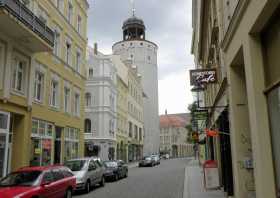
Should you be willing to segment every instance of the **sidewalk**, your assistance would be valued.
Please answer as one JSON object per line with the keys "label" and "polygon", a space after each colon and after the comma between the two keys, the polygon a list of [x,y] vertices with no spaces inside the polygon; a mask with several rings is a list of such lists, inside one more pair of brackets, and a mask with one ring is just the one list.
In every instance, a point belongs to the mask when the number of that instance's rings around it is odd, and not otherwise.
{"label": "sidewalk", "polygon": [[222,191],[216,190],[209,190],[207,192],[204,188],[203,181],[203,171],[201,167],[199,167],[198,161],[193,159],[189,163],[185,169],[185,175],[184,190],[184,194],[183,198],[225,198],[225,197]]}

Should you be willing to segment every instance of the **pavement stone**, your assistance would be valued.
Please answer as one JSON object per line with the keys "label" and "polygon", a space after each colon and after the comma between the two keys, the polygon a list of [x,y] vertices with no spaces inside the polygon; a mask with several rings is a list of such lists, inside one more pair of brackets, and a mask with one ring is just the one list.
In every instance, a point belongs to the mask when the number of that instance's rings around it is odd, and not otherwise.
{"label": "pavement stone", "polygon": [[191,160],[185,169],[185,175],[184,190],[184,194],[183,198],[225,198],[224,194],[222,191],[218,190],[207,190],[204,188],[203,179],[203,171],[199,164],[197,160]]}

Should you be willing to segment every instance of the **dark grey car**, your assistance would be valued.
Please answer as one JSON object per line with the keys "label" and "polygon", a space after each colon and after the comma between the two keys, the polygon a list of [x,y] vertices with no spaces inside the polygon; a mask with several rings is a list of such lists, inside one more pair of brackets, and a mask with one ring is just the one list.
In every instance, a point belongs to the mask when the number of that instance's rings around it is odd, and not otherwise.
{"label": "dark grey car", "polygon": [[118,160],[116,161],[105,161],[104,163],[105,171],[104,175],[107,180],[110,179],[114,179],[116,181],[120,179],[120,178],[124,178],[128,176],[128,168],[122,160]]}
{"label": "dark grey car", "polygon": [[152,166],[156,165],[156,163],[154,159],[150,156],[148,156],[144,157],[141,161],[140,159],[138,166],[140,167],[144,167],[148,166],[152,167]]}
{"label": "dark grey car", "polygon": [[69,167],[74,174],[76,178],[76,190],[83,190],[87,193],[89,193],[91,188],[92,187],[97,184],[101,185],[99,186],[104,186],[105,184],[105,180],[104,175],[105,169],[101,162],[100,162],[98,158],[78,158],[80,159],[76,159],[68,160],[64,165],[68,167]]}

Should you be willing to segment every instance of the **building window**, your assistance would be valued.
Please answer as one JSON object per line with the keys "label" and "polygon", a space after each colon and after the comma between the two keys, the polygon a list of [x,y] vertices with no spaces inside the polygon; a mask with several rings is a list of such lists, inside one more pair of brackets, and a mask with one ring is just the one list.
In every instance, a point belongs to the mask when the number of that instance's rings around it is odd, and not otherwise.
{"label": "building window", "polygon": [[115,101],[114,96],[110,95],[109,99],[110,101],[110,107],[113,112],[115,109]]}
{"label": "building window", "polygon": [[80,72],[81,60],[81,54],[78,50],[76,53],[76,71],[79,72]]}
{"label": "building window", "polygon": [[35,74],[34,90],[34,97],[35,101],[43,102],[41,101],[43,101],[43,97],[44,81],[44,74],[38,71],[36,71]]}
{"label": "building window", "polygon": [[77,93],[75,93],[74,98],[74,114],[75,116],[79,116],[80,114],[80,95]]}
{"label": "building window", "polygon": [[73,6],[69,1],[68,3],[68,14],[67,18],[70,24],[72,24],[73,12]]}
{"label": "building window", "polygon": [[77,20],[77,29],[78,33],[80,33],[81,35],[82,25],[82,19],[80,15],[78,15]]}
{"label": "building window", "polygon": [[71,43],[67,41],[66,44],[66,50],[65,54],[66,52],[66,58],[65,56],[66,60],[66,63],[69,65],[71,65]]}
{"label": "building window", "polygon": [[70,94],[70,88],[66,87],[64,87],[64,112],[69,113],[70,113],[70,103],[71,105],[70,101],[70,97],[71,99]]}
{"label": "building window", "polygon": [[142,136],[143,138],[142,133],[142,128],[139,128],[139,140],[142,141]]}
{"label": "building window", "polygon": [[89,70],[89,78],[92,78],[93,76],[93,69],[91,67]]}
{"label": "building window", "polygon": [[59,101],[58,103],[59,91],[59,85],[58,81],[54,80],[52,80],[51,83],[50,99],[50,105],[53,107],[58,107]]}
{"label": "building window", "polygon": [[52,162],[52,146],[54,129],[54,125],[51,123],[40,120],[34,119],[32,119],[32,123],[31,142],[31,146],[30,165],[33,166],[43,166],[50,165]]}
{"label": "building window", "polygon": [[114,120],[112,119],[110,120],[109,121],[109,131],[110,135],[114,135],[114,130],[115,132],[114,125]]}
{"label": "building window", "polygon": [[135,124],[134,129],[134,138],[137,139],[138,139],[138,128]]}
{"label": "building window", "polygon": [[55,30],[54,33],[54,44],[53,51],[55,55],[59,57],[60,55],[60,32],[57,30]]}
{"label": "building window", "polygon": [[65,11],[63,11],[64,9],[64,0],[56,0],[56,6],[58,10],[62,13]]}
{"label": "building window", "polygon": [[91,106],[91,94],[90,93],[86,93],[85,95],[85,99],[86,105],[87,107]]}
{"label": "building window", "polygon": [[91,120],[89,119],[85,119],[85,133],[91,133]]}
{"label": "building window", "polygon": [[133,129],[132,125],[132,124],[133,123],[129,122],[129,137],[132,137],[132,129],[133,131],[132,127]]}
{"label": "building window", "polygon": [[64,148],[65,154],[64,153],[65,158],[64,161],[71,159],[76,158],[78,157],[79,143],[79,130],[75,128],[66,127],[64,130],[65,144],[65,150]]}
{"label": "building window", "polygon": [[19,58],[15,58],[14,61],[14,67],[13,71],[12,86],[13,90],[19,92],[23,94],[25,90],[26,81],[25,77],[26,73],[26,62],[23,61],[18,59]]}

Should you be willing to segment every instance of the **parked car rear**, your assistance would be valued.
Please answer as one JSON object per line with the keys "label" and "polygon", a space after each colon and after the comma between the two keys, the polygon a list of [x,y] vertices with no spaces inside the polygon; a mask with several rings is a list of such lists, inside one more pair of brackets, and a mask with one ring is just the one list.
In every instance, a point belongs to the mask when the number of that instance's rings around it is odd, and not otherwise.
{"label": "parked car rear", "polygon": [[65,161],[65,166],[69,167],[71,169],[75,176],[77,185],[76,190],[83,190],[87,193],[89,193],[91,189],[94,185],[99,184],[100,186],[104,186],[105,184],[105,180],[104,175],[105,169],[100,161],[100,159],[96,158],[80,158],[78,159],[73,159],[66,162]]}
{"label": "parked car rear", "polygon": [[104,174],[106,179],[114,179],[116,181],[120,179],[128,176],[128,168],[122,160],[118,160],[116,161],[105,161],[104,164],[105,170],[105,174]]}
{"label": "parked car rear", "polygon": [[143,159],[139,161],[139,162],[138,166],[141,167],[151,166],[151,167],[155,165],[156,164],[154,159],[150,156],[146,156],[144,157],[143,158]]}
{"label": "parked car rear", "polygon": [[159,165],[160,163],[160,159],[159,155],[151,155],[151,157],[155,162],[156,165]]}
{"label": "parked car rear", "polygon": [[45,167],[25,167],[11,173],[5,177],[0,180],[0,198],[12,198],[16,197],[25,198],[41,197],[52,198],[62,198],[64,197],[71,198],[73,191],[76,187],[76,180],[69,168],[62,166],[47,166]]}

